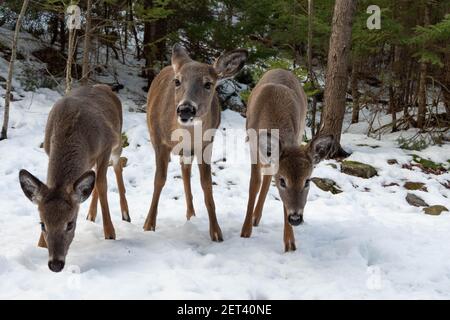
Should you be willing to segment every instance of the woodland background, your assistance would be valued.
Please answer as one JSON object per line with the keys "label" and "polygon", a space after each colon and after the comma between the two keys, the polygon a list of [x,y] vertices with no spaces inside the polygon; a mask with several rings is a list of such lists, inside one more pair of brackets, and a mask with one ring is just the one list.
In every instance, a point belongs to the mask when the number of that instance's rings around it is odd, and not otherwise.
{"label": "woodland background", "polygon": [[[425,147],[431,143],[442,143],[449,128],[450,112],[450,0],[424,0],[378,0],[340,1],[347,3],[341,12],[351,24],[351,32],[343,31],[348,39],[337,38],[333,45],[352,49],[349,53],[345,53],[337,64],[344,67],[330,75],[339,77],[339,87],[330,91],[328,108],[324,96],[329,55],[334,48],[330,48],[330,39],[333,23],[334,1],[324,0],[194,0],[112,0],[100,1],[92,0],[76,1],[34,0],[29,2],[22,23],[22,30],[36,36],[45,44],[45,48],[33,53],[34,57],[46,64],[45,70],[33,71],[27,78],[29,88],[64,86],[64,76],[69,72],[71,76],[65,80],[84,83],[98,80],[98,75],[108,73],[114,76],[117,89],[127,85],[124,79],[119,79],[109,65],[112,58],[125,65],[140,63],[141,69],[135,76],[143,79],[140,90],[145,94],[156,74],[170,62],[170,49],[174,43],[182,43],[195,59],[211,63],[221,52],[241,47],[251,51],[249,64],[236,80],[218,89],[224,106],[245,113],[245,103],[251,89],[265,70],[277,67],[292,69],[303,83],[310,99],[310,113],[308,121],[314,135],[320,130],[340,136],[344,111],[353,110],[352,122],[367,121],[372,122],[381,114],[392,114],[392,121],[372,134],[407,129],[413,127],[421,129],[422,134],[409,141],[404,141],[405,146],[415,148]],[[0,26],[13,29],[22,6],[22,1],[3,1],[0,10]],[[67,29],[66,8],[71,4],[76,4],[82,9],[82,28],[72,33]],[[381,7],[381,30],[368,30],[366,22],[370,15],[366,11],[371,4]],[[360,120],[360,110],[368,108],[373,116]],[[0,43],[0,49],[7,57],[9,46]],[[327,121],[327,113],[338,119]]]}

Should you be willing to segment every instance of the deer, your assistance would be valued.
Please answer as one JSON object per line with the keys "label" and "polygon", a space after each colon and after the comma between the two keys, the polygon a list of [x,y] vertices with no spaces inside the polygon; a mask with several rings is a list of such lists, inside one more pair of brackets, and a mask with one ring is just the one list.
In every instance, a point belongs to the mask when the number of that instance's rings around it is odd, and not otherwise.
{"label": "deer", "polygon": [[[211,240],[215,242],[223,242],[223,235],[217,220],[212,184],[211,169],[211,163],[213,136],[210,141],[194,141],[194,130],[199,129],[203,132],[218,129],[221,119],[221,109],[216,91],[218,81],[232,77],[242,69],[248,57],[248,52],[242,48],[223,54],[211,65],[192,60],[186,50],[181,45],[175,44],[172,51],[171,65],[163,69],[157,76],[152,83],[148,93],[147,106],[147,120],[151,142],[155,151],[156,169],[154,179],[154,189],[150,209],[144,225],[144,231],[155,231],[158,205],[161,193],[167,179],[168,164],[172,153],[180,157],[180,161],[187,208],[186,215],[188,221],[195,216],[191,186],[191,180],[192,158],[197,159],[204,199],[209,218],[209,228]],[[188,132],[192,140],[184,146],[183,150],[177,150],[178,141],[174,141],[172,134],[178,130],[184,130]]]}
{"label": "deer", "polygon": [[115,240],[116,236],[107,200],[107,171],[111,159],[117,180],[123,221],[131,222],[126,198],[120,156],[122,152],[122,106],[119,99],[107,85],[94,85],[75,89],[55,103],[49,114],[45,131],[44,148],[49,158],[46,184],[24,169],[19,172],[20,185],[26,197],[37,205],[40,218],[41,232],[38,247],[47,248],[49,253],[48,268],[54,272],[62,272],[69,248],[74,238],[80,204],[87,200],[92,193],[92,198],[87,219],[96,222],[98,200],[100,200],[103,219],[103,226],[105,239]]}
{"label": "deer", "polygon": [[[249,186],[249,195],[246,215],[240,237],[247,238],[251,237],[253,227],[257,227],[260,223],[265,202],[273,177],[283,205],[284,215],[284,243],[286,252],[295,251],[296,247],[293,228],[300,225],[305,221],[303,216],[310,186],[310,181],[314,166],[324,159],[329,153],[333,142],[333,136],[318,136],[307,145],[302,145],[306,125],[305,121],[307,112],[307,97],[298,79],[289,71],[277,69],[266,72],[250,95],[246,114],[247,118],[246,125],[252,157],[251,174]],[[264,170],[275,163],[275,170]],[[251,132],[255,132],[253,142],[249,140]],[[278,130],[276,134],[272,134],[273,130]]]}

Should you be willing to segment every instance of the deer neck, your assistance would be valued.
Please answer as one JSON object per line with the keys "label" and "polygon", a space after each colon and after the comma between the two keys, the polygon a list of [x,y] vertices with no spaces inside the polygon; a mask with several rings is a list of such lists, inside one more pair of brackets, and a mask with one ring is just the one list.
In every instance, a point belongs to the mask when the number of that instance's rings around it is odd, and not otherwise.
{"label": "deer neck", "polygon": [[78,178],[79,178],[90,169],[88,159],[79,144],[71,144],[70,142],[65,144],[61,149],[54,145],[49,156],[49,160],[47,184],[49,188],[65,188],[74,184]]}

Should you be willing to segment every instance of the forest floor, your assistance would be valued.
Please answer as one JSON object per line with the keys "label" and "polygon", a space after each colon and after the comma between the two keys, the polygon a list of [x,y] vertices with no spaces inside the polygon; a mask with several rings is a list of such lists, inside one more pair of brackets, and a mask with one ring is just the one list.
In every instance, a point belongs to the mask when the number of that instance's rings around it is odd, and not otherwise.
{"label": "forest floor", "polygon": [[[408,193],[416,194],[430,205],[442,205],[450,208],[450,173],[445,171],[435,174],[414,165],[414,155],[448,168],[450,145],[432,146],[420,152],[400,149],[397,142],[398,136],[410,137],[415,131],[387,134],[379,140],[366,137],[367,125],[361,124],[349,127],[342,139],[344,148],[353,153],[348,160],[359,161],[374,167],[379,174],[367,180],[340,172],[342,162],[324,161],[314,170],[313,177],[332,179],[342,192],[337,194],[324,191],[312,184],[305,213],[306,224],[295,229],[298,251],[286,254],[283,250],[283,212],[276,188],[271,186],[264,210],[261,226],[254,229],[252,239],[241,239],[240,232],[246,209],[250,169],[245,141],[245,119],[233,111],[223,111],[221,129],[236,133],[236,145],[218,135],[214,147],[214,192],[218,217],[225,239],[224,243],[212,243],[209,238],[207,213],[204,205],[198,172],[194,166],[192,185],[197,216],[188,223],[185,217],[185,201],[178,160],[174,157],[170,163],[167,183],[161,198],[156,232],[144,233],[142,227],[148,211],[153,190],[154,154],[148,135],[145,114],[129,111],[137,107],[126,90],[121,95],[124,106],[124,130],[129,142],[122,155],[129,159],[124,174],[132,223],[121,222],[118,192],[112,170],[108,174],[110,207],[117,235],[117,241],[104,241],[100,214],[96,224],[85,220],[89,201],[81,205],[75,239],[70,249],[65,270],[57,275],[49,271],[47,266],[48,252],[36,246],[40,231],[37,208],[25,198],[19,186],[18,171],[24,167],[45,182],[48,158],[41,146],[47,117],[52,105],[61,96],[55,90],[39,89],[34,92],[24,91],[16,80],[14,97],[18,100],[12,103],[9,139],[0,143],[0,298],[103,299],[381,299],[448,299],[450,295],[450,213],[444,212],[438,216],[426,215],[422,208],[411,206],[405,199]],[[423,183],[417,191],[408,191],[404,186],[406,182]],[[5,60],[0,57],[0,76],[5,77]],[[223,162],[223,153],[226,148],[227,161]],[[4,88],[0,87],[0,96],[4,95]],[[5,108],[1,100],[0,113]]]}

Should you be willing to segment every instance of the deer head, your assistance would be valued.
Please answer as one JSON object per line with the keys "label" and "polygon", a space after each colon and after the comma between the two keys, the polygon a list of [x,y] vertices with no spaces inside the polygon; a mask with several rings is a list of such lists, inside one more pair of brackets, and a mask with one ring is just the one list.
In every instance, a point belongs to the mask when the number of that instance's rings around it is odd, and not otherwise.
{"label": "deer head", "polygon": [[[315,165],[327,157],[333,145],[333,136],[323,136],[315,139],[305,146],[289,145],[284,146],[278,139],[279,150],[278,163],[278,170],[275,176],[275,180],[280,196],[288,215],[288,220],[291,225],[298,226],[304,222],[303,215],[306,204],[310,186],[310,179]],[[260,157],[263,158],[263,162],[268,163],[270,162],[269,158],[273,158],[273,152],[271,148],[272,143],[268,143],[269,139],[260,136],[259,141],[259,149]],[[271,139],[276,139],[278,138],[272,136]]]}
{"label": "deer head", "polygon": [[20,184],[23,191],[27,198],[37,205],[41,221],[41,226],[42,234],[46,242],[49,254],[49,260],[48,265],[51,271],[55,272],[59,272],[63,270],[67,253],[74,237],[79,206],[83,202],[89,197],[95,185],[95,173],[90,171],[82,175],[74,184],[67,187],[59,188],[50,188],[26,170],[21,170],[19,176]]}
{"label": "deer head", "polygon": [[241,49],[229,52],[224,54],[217,59],[214,65],[210,65],[193,61],[189,56],[185,49],[179,45],[173,46],[172,64],[175,74],[173,84],[175,87],[175,103],[179,124],[186,126],[190,126],[201,120],[208,114],[215,94],[216,85],[218,80],[231,77],[238,73],[243,67],[248,56],[248,52]]}

